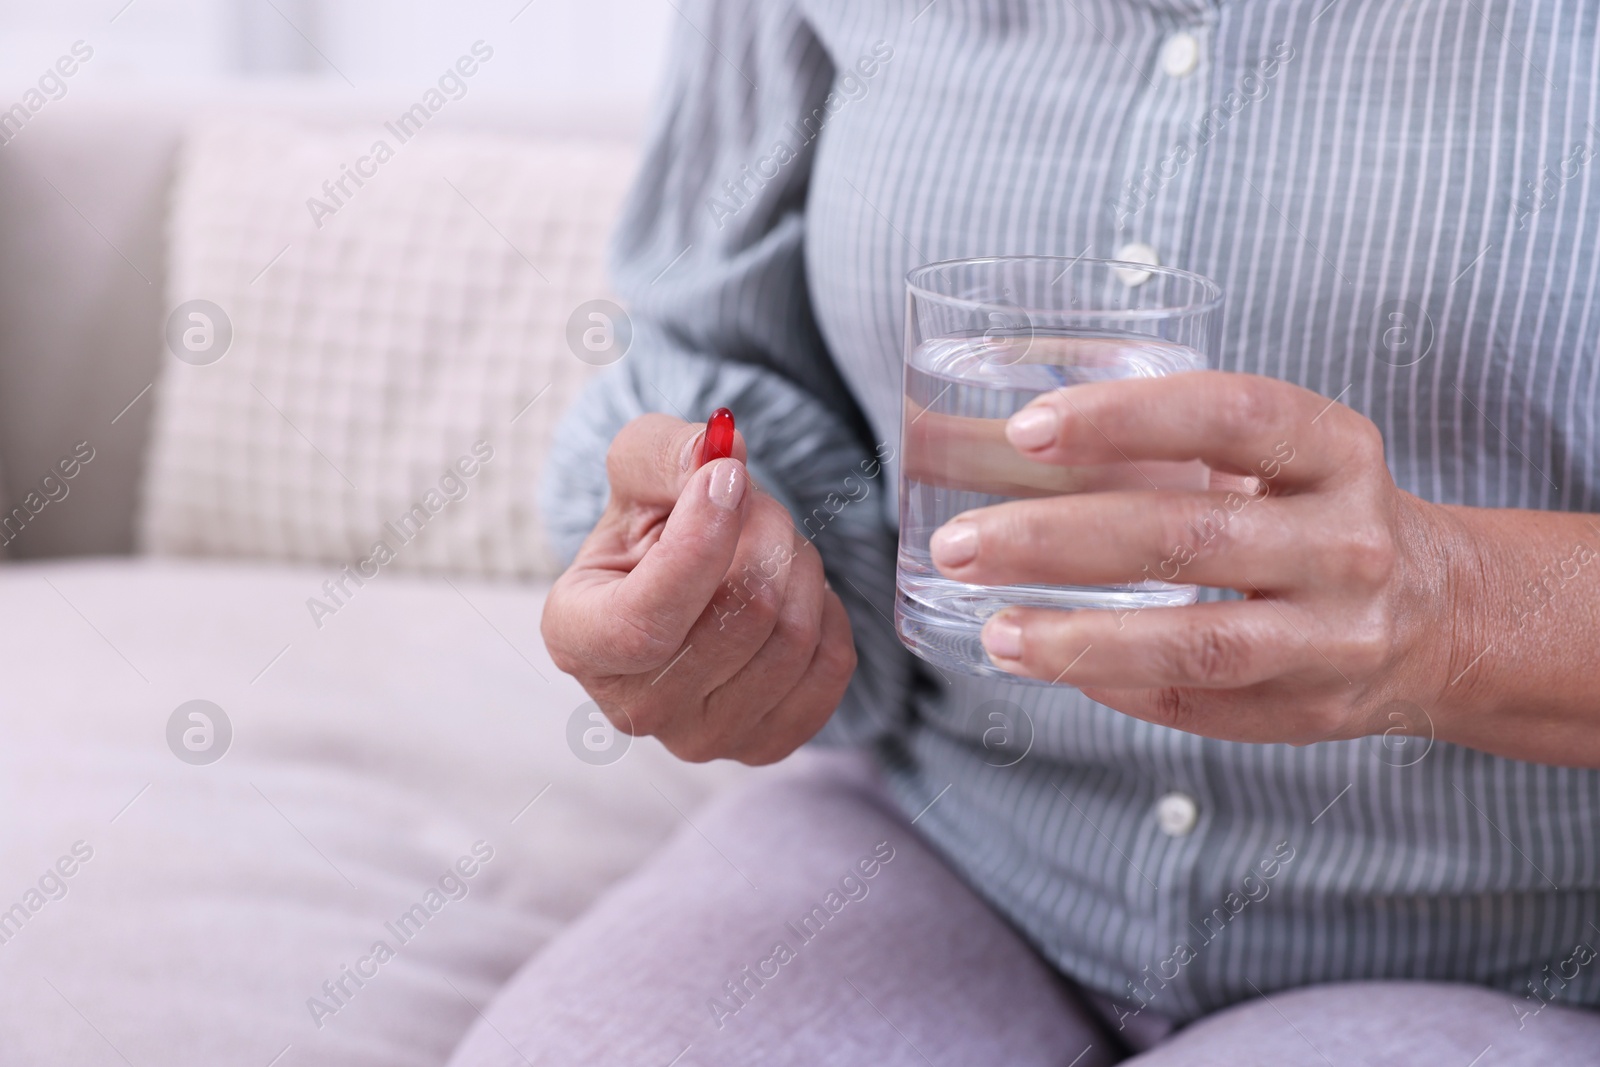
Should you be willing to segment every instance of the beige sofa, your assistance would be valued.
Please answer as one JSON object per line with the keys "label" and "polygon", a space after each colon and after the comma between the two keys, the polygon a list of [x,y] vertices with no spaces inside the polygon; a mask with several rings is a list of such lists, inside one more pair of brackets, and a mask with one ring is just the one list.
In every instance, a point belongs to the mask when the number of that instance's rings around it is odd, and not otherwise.
{"label": "beige sofa", "polygon": [[[245,204],[216,168],[175,194],[184,134],[200,118],[235,135],[267,116],[275,137],[347,125],[367,129],[398,103],[270,95],[210,101],[67,99],[0,152],[0,450],[7,511],[35,493],[45,502],[11,538],[0,574],[0,818],[0,1063],[425,1065],[442,1063],[475,1014],[523,960],[677,829],[709,794],[743,777],[742,767],[681,765],[652,742],[598,737],[582,690],[548,661],[537,628],[549,571],[522,559],[483,562],[471,553],[505,532],[497,508],[529,520],[532,486],[518,485],[558,404],[532,409],[501,448],[508,486],[471,497],[470,537],[447,537],[342,599],[335,618],[306,618],[343,554],[341,516],[384,507],[389,450],[341,452],[314,389],[282,384],[306,351],[269,352],[264,332],[282,295],[244,312],[219,376],[256,362],[250,385],[369,496],[346,492],[266,409],[187,425],[182,406],[233,403],[224,377],[187,379],[162,342],[175,271],[211,270],[204,228]],[[471,130],[516,134],[471,149],[537,159],[583,140],[588,159],[629,159],[638,116],[529,115],[512,102],[470,100],[428,133],[436,157]],[[252,542],[257,490],[275,506],[302,488],[335,495],[305,537]],[[506,222],[525,200],[478,212],[531,265],[544,263],[541,235]],[[196,459],[193,433],[251,434],[256,420],[276,436]],[[218,473],[228,482],[189,494],[214,510],[150,516],[152,491],[175,500]],[[247,297],[311,267],[287,254],[264,280],[234,282]],[[563,359],[555,339],[512,348],[513,362]],[[202,221],[184,230],[186,266],[170,263],[174,210]],[[255,466],[265,447],[302,474],[274,483]],[[567,396],[589,371],[562,363],[552,379]],[[278,150],[240,174],[269,188]],[[217,187],[204,211],[184,203],[207,180]],[[363,244],[360,229],[346,230],[341,255]],[[559,202],[540,209],[556,219],[581,210]],[[152,476],[149,457],[162,447],[166,473]],[[190,521],[210,531],[186,541]]]}

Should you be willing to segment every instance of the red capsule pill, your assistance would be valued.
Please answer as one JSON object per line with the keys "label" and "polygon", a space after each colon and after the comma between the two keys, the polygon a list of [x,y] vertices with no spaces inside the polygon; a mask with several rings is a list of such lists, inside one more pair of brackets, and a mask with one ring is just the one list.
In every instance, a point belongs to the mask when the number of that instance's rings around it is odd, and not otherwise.
{"label": "red capsule pill", "polygon": [[733,450],[735,426],[733,413],[726,406],[715,410],[707,420],[701,456],[701,464],[708,463],[718,459],[731,457]]}

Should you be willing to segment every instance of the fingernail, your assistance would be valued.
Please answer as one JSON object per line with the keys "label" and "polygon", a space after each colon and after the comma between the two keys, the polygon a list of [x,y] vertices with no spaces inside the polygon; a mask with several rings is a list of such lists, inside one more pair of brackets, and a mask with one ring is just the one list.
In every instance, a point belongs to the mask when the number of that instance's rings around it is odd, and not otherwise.
{"label": "fingernail", "polygon": [[702,439],[705,431],[701,430],[694,435],[684,446],[680,459],[680,471],[686,471],[691,468],[700,452]]}
{"label": "fingernail", "polygon": [[738,508],[746,491],[747,481],[743,465],[735,460],[719,460],[711,474],[709,485],[709,496],[712,504],[723,510],[732,511]]}
{"label": "fingernail", "polygon": [[930,538],[930,554],[937,565],[948,567],[962,566],[974,559],[978,552],[978,530],[975,524],[959,520],[950,522],[936,530]]}
{"label": "fingernail", "polygon": [[1018,660],[1022,654],[1022,632],[1020,626],[1004,617],[994,617],[986,624],[981,633],[981,639],[986,651],[992,658]]}
{"label": "fingernail", "polygon": [[1006,428],[1006,437],[1017,448],[1031,450],[1041,449],[1049,446],[1057,440],[1059,417],[1053,409],[1043,406],[1023,408],[1009,419]]}

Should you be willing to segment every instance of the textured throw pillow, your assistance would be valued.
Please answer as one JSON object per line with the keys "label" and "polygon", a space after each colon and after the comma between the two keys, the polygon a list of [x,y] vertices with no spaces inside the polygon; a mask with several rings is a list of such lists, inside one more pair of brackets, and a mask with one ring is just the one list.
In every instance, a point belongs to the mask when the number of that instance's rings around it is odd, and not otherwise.
{"label": "textured throw pillow", "polygon": [[536,512],[536,482],[553,424],[562,407],[627,334],[583,305],[607,297],[602,270],[606,239],[631,175],[634,153],[629,145],[457,134],[440,129],[394,131],[385,125],[333,133],[266,119],[206,124],[191,133],[180,163],[169,222],[169,310],[141,525],[142,548],[154,554],[251,557],[346,564],[357,578],[389,568],[528,578],[555,570]]}

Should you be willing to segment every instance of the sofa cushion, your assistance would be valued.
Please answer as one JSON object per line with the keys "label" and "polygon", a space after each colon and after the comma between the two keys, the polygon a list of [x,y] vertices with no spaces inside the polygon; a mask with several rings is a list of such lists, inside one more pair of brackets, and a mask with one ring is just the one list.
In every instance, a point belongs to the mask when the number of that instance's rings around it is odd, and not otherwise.
{"label": "sofa cushion", "polygon": [[12,565],[0,571],[0,678],[4,678],[0,806],[10,814],[0,856],[0,1063],[218,1064],[438,1065],[507,976],[595,897],[689,819],[702,798],[754,772],[726,764],[682,765],[649,739],[600,751],[579,687],[550,664],[537,633],[544,588],[387,574],[356,588],[318,630],[305,604],[331,576],[327,569],[163,561]]}
{"label": "sofa cushion", "polygon": [[204,122],[191,133],[180,161],[169,223],[168,317],[141,523],[142,547],[153,553],[341,562],[363,567],[521,577],[554,573],[535,505],[535,486],[555,416],[607,355],[571,342],[594,324],[585,305],[607,297],[602,267],[606,237],[631,174],[633,150],[627,144],[479,135],[382,123],[331,133],[263,117]]}

